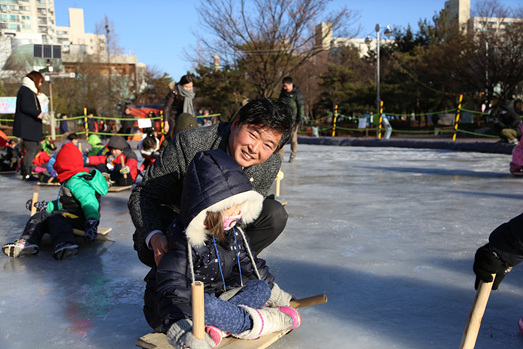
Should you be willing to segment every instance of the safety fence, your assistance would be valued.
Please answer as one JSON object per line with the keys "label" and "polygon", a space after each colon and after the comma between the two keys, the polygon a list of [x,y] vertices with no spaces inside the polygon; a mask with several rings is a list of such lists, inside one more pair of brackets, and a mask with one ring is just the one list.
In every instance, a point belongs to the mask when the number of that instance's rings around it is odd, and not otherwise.
{"label": "safety fence", "polygon": [[[460,117],[463,112],[479,115],[489,115],[489,113],[466,109],[461,107],[462,96],[460,96],[458,108],[425,113],[398,114],[390,113],[383,113],[382,108],[379,120],[373,127],[344,127],[340,125],[340,119],[352,122],[359,122],[363,117],[356,117],[348,116],[338,113],[338,109],[335,105],[334,112],[327,116],[309,121],[300,126],[298,133],[304,135],[310,135],[315,136],[321,132],[322,135],[333,136],[342,131],[365,133],[366,136],[375,132],[376,138],[381,138],[382,132],[386,131],[395,134],[435,134],[435,129],[426,130],[398,129],[388,128],[384,130],[382,119],[405,118],[427,118],[436,115],[443,115],[456,114],[452,124],[443,126],[438,126],[437,133],[452,133],[455,141],[457,134],[466,134],[472,136],[492,138],[498,138],[498,136],[470,131],[459,127],[460,125]],[[110,136],[117,133],[126,137],[135,137],[138,141],[142,136],[141,130],[148,127],[139,127],[147,124],[155,127],[159,134],[165,134],[165,123],[162,112],[160,110],[160,116],[152,117],[131,117],[127,118],[119,117],[104,117],[87,115],[84,109],[84,115],[71,117],[67,117],[67,119],[55,119],[55,123],[66,122],[72,122],[75,127],[75,132],[79,135],[85,135],[86,139],[93,132],[101,136]],[[118,123],[122,121],[133,121],[138,122],[137,133],[119,133]],[[89,129],[89,119],[98,120],[103,120],[110,129],[91,131]],[[219,117],[220,114],[199,115],[197,118],[204,118]],[[12,123],[13,119],[0,119],[0,123]],[[65,133],[56,133],[57,138]],[[370,113],[371,121],[374,116]]]}
{"label": "safety fence", "polygon": [[[104,117],[84,114],[80,116],[68,117],[65,119],[55,119],[55,128],[59,128],[59,124],[62,122],[71,122],[77,130],[73,131],[78,135],[85,135],[86,140],[89,136],[89,135],[94,133],[101,136],[105,136],[109,137],[115,134],[118,134],[125,137],[136,137],[136,140],[141,140],[143,134],[140,129],[146,129],[154,126],[159,135],[166,134],[163,113],[159,116],[153,117],[130,117],[126,118],[122,117]],[[118,122],[122,121],[133,121],[138,124],[137,127],[132,126],[137,129],[136,133],[119,133]],[[97,121],[97,120],[105,122],[109,128],[109,129],[105,131],[98,130],[94,131],[89,129],[89,120],[91,119]],[[218,117],[222,114],[212,114],[208,115],[204,115],[196,116],[196,118],[206,119],[214,117]],[[0,123],[12,124],[13,119],[0,119]],[[68,134],[58,132],[54,134],[57,137],[65,136]],[[46,135],[46,138],[51,138],[53,135]],[[8,136],[8,138],[16,138],[12,136]]]}
{"label": "safety fence", "polygon": [[[382,109],[380,110],[381,114],[375,126],[361,127],[346,127],[340,126],[340,119],[349,121],[349,123],[354,123],[358,124],[361,119],[372,119],[377,116],[372,115],[365,117],[356,117],[344,115],[337,112],[337,105],[334,109],[334,112],[327,116],[309,121],[303,124],[297,133],[304,135],[317,136],[321,133],[324,136],[335,136],[341,132],[338,131],[345,131],[359,133],[363,133],[367,135],[374,133],[379,139],[384,131],[395,134],[435,134],[452,133],[455,141],[457,134],[465,134],[471,136],[490,138],[499,138],[499,136],[489,134],[474,132],[460,127],[461,124],[460,119],[464,113],[481,116],[489,115],[489,113],[472,110],[461,107],[462,96],[460,96],[459,103],[457,108],[425,113],[415,113],[407,114],[383,113]],[[384,128],[382,118],[390,119],[409,118],[413,121],[424,117],[429,118],[435,115],[448,115],[454,114],[452,123],[444,125],[439,125],[432,129],[412,130],[414,129],[402,129]]]}

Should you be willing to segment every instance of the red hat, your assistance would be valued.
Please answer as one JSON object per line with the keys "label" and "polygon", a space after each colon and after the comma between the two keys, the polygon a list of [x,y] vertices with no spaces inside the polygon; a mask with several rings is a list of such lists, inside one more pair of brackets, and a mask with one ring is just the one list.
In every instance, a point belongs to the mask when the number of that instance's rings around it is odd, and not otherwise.
{"label": "red hat", "polygon": [[77,173],[82,172],[89,173],[88,168],[84,167],[84,162],[82,154],[78,148],[72,143],[65,143],[58,153],[57,152],[56,160],[53,166],[58,174],[58,179],[60,183],[67,180]]}
{"label": "red hat", "polygon": [[0,130],[0,146],[5,146],[9,141],[7,136],[4,132]]}

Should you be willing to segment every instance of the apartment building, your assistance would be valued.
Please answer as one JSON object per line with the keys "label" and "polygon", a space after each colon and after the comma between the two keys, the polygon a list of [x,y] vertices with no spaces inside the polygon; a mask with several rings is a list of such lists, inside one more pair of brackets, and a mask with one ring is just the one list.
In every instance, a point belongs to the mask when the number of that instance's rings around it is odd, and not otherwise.
{"label": "apartment building", "polygon": [[[56,26],[53,0],[0,0],[0,32],[5,35],[17,35],[21,37],[26,37],[33,41],[40,41],[32,43],[49,44],[54,43],[56,39]],[[31,35],[36,33],[40,35],[35,37]],[[22,34],[32,34],[27,37]]]}

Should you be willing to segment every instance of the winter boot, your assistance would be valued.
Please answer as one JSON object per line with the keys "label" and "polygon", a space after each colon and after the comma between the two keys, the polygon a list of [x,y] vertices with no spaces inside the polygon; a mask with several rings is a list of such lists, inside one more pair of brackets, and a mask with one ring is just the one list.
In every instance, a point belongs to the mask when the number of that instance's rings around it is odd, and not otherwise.
{"label": "winter boot", "polygon": [[248,312],[253,321],[253,328],[237,334],[233,334],[234,337],[241,339],[256,339],[261,336],[275,332],[290,330],[299,327],[301,323],[301,317],[297,310],[291,307],[282,306],[276,307],[266,307],[259,309],[252,308],[242,305],[239,306],[243,308]]}
{"label": "winter boot", "polygon": [[78,245],[65,242],[62,242],[57,245],[53,254],[53,257],[58,260],[62,260],[66,258],[68,258],[77,254],[79,249]]}
{"label": "winter boot", "polygon": [[21,255],[30,255],[37,254],[39,250],[39,246],[35,244],[27,243],[26,239],[20,238],[13,243],[10,243],[3,245],[2,250],[7,256],[12,257],[18,257]]}
{"label": "winter boot", "polygon": [[22,179],[25,181],[37,181],[40,180],[36,177],[32,175],[32,168],[30,167],[23,167],[22,170]]}

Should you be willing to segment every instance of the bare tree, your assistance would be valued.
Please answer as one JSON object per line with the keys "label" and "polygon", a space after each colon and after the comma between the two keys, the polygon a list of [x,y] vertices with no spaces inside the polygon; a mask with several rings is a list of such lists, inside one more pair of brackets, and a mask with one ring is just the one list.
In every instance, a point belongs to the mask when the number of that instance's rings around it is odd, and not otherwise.
{"label": "bare tree", "polygon": [[475,32],[469,34],[474,41],[476,54],[470,66],[472,74],[471,79],[479,90],[485,91],[487,100],[511,98],[520,93],[523,87],[523,11],[521,7],[514,9],[504,6],[497,0],[483,0],[476,4],[475,13],[477,20],[477,24]]}
{"label": "bare tree", "polygon": [[[206,20],[203,24],[205,36],[197,34],[199,42],[210,57],[216,54],[220,55],[225,64],[238,65],[257,86],[260,96],[269,97],[273,95],[280,83],[283,76],[290,75],[305,62],[323,50],[322,45],[316,45],[316,40],[323,41],[330,33],[323,31],[317,39],[314,26],[324,21],[332,24],[333,31],[348,37],[356,35],[360,28],[349,30],[357,18],[357,13],[346,8],[330,13],[326,11],[329,0],[202,0],[199,7],[200,16]],[[214,35],[215,40],[208,39],[208,34]]]}

